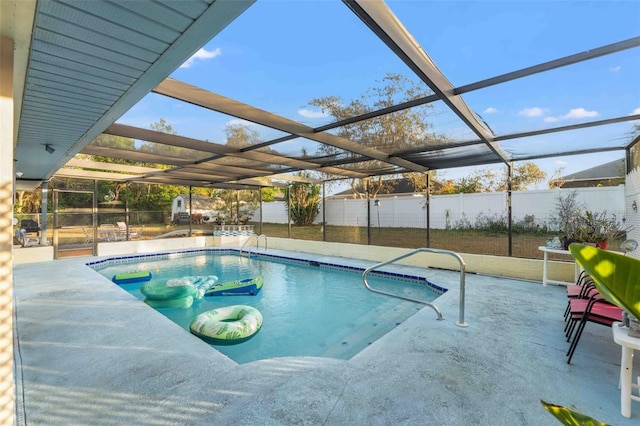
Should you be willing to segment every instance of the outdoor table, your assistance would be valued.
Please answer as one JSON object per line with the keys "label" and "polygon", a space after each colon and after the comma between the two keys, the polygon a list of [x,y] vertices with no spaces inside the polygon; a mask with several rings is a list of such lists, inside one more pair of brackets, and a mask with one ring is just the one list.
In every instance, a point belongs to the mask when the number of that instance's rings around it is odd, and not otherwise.
{"label": "outdoor table", "polygon": [[114,225],[107,224],[103,224],[98,227],[98,233],[99,241],[105,241],[109,242],[122,241],[126,239],[126,232],[123,234],[121,230]]}
{"label": "outdoor table", "polygon": [[566,250],[558,249],[552,249],[545,246],[539,246],[538,249],[544,253],[543,268],[543,278],[542,280],[543,286],[547,286],[548,283],[562,285],[576,284],[580,273],[580,269],[578,264],[574,260],[575,266],[574,281],[573,283],[569,283],[561,281],[550,280],[547,278],[548,270],[548,253],[553,253],[557,254],[568,255],[572,257],[570,251]]}
{"label": "outdoor table", "polygon": [[640,338],[636,338],[628,336],[628,327],[621,327],[619,322],[615,322],[612,326],[614,342],[622,347],[620,374],[621,404],[621,412],[624,417],[631,418],[631,400],[640,402],[640,397],[632,394],[633,389],[637,389],[640,393],[640,384],[632,384],[633,362],[634,350],[640,350]]}

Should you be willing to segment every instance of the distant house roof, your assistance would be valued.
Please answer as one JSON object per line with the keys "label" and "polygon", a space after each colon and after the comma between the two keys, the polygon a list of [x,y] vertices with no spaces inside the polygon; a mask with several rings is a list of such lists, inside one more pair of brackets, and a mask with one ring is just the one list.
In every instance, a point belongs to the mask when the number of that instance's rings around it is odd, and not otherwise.
{"label": "distant house roof", "polygon": [[591,187],[600,186],[616,186],[624,183],[626,174],[625,159],[623,158],[593,167],[588,169],[564,176],[559,179],[562,183],[559,187],[566,188]]}
{"label": "distant house roof", "polygon": [[[417,190],[410,180],[402,178],[403,179],[392,179],[388,180],[392,187],[390,188],[385,188],[378,193],[376,197],[385,197],[394,196],[402,194],[415,194],[417,193],[422,194],[424,190]],[[366,192],[364,185],[358,185],[356,190],[350,188],[346,190],[332,195],[331,197],[338,197],[353,196],[356,191],[361,194]],[[432,186],[436,189],[442,187],[441,182],[431,182]]]}

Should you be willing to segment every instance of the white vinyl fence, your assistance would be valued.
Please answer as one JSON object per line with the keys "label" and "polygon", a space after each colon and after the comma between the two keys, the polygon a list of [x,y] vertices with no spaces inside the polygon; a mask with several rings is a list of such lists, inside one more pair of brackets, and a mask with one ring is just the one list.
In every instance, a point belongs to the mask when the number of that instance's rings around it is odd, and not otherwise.
{"label": "white vinyl fence", "polygon": [[[592,211],[600,212],[605,211],[616,216],[619,220],[623,221],[625,210],[625,185],[614,187],[516,191],[512,191],[512,214],[514,223],[526,223],[535,227],[552,227],[552,218],[556,216],[558,198],[574,191],[577,193],[577,201]],[[488,193],[458,194],[448,195],[434,195],[430,197],[430,229],[437,229],[471,227],[479,221],[502,220],[507,221],[507,192],[502,192]],[[370,200],[371,227],[405,227],[426,228],[427,218],[424,195],[402,195]],[[326,198],[326,224],[340,226],[367,226],[367,200],[344,198]],[[287,211],[285,202],[263,203],[263,214],[262,221],[266,223],[287,223]],[[323,218],[322,204],[320,212],[314,223],[321,223]],[[254,214],[252,221],[258,222],[261,216],[258,209]]]}

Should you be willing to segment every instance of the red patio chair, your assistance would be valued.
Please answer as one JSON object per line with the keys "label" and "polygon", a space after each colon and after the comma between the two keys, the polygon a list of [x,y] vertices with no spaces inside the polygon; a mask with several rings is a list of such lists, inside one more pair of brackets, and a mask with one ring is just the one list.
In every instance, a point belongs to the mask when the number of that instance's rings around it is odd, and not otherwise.
{"label": "red patio chair", "polygon": [[572,342],[571,343],[567,353],[567,363],[570,363],[582,333],[587,322],[592,322],[610,327],[615,322],[622,321],[623,310],[617,306],[607,301],[597,292],[588,299],[583,299],[575,298],[570,300],[570,317],[568,322],[567,335],[567,340]]}
{"label": "red patio chair", "polygon": [[572,299],[588,299],[592,297],[597,291],[595,283],[588,275],[583,272],[580,277],[577,284],[567,286],[567,297],[568,299],[567,306],[564,313],[564,317],[565,321],[569,321],[570,309],[570,303]]}

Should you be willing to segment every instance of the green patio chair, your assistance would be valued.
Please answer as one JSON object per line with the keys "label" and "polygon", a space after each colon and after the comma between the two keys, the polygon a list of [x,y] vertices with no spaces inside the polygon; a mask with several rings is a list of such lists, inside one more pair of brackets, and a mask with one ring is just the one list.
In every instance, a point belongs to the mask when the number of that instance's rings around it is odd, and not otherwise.
{"label": "green patio chair", "polygon": [[593,280],[597,289],[606,300],[616,305],[640,320],[640,260],[619,253],[577,243],[572,243],[568,248],[577,262]]}

